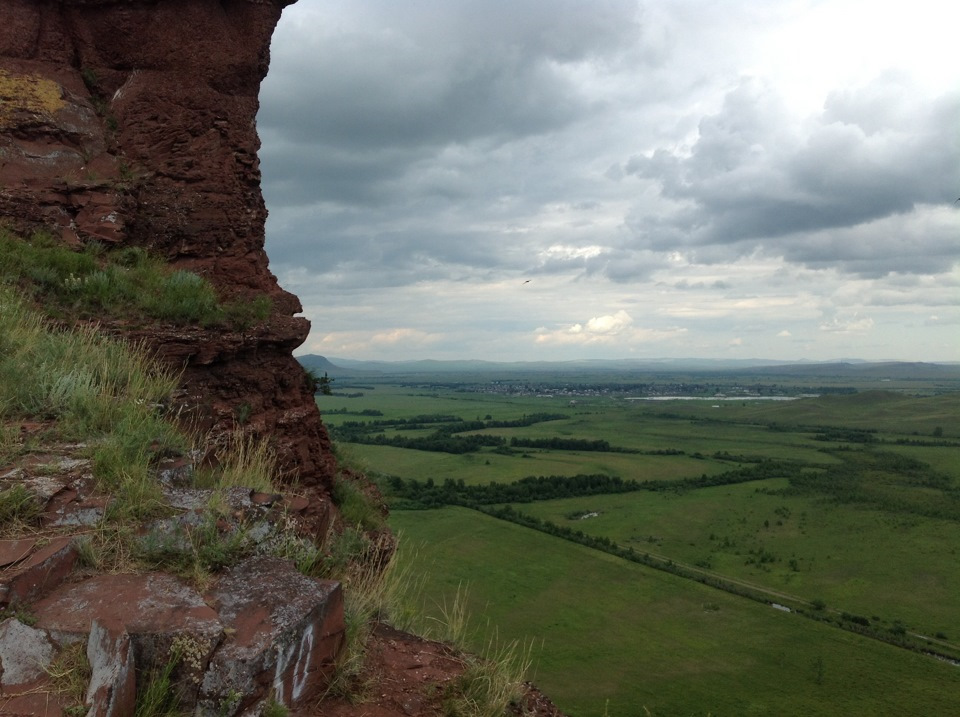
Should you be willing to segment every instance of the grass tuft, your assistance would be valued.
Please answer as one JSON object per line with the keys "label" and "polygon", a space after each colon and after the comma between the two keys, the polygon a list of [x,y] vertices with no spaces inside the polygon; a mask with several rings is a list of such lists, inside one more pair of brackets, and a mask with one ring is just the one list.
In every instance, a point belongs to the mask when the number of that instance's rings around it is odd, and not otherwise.
{"label": "grass tuft", "polygon": [[180,662],[181,658],[179,651],[173,649],[167,662],[150,670],[143,678],[138,687],[135,713],[134,717],[178,717],[182,714],[179,708],[180,699],[175,688],[172,676],[175,669]]}
{"label": "grass tuft", "polygon": [[483,658],[470,655],[463,658],[466,666],[464,672],[447,686],[444,697],[444,712],[449,717],[503,717],[511,705],[518,705],[524,694],[524,679],[532,664],[533,644],[522,645],[516,641],[501,644],[495,635],[489,640]]}
{"label": "grass tuft", "polygon": [[254,437],[241,431],[236,431],[227,436],[224,444],[217,452],[216,456],[220,466],[216,474],[216,483],[218,487],[242,487],[266,493],[274,493],[273,479],[277,472],[277,458],[267,439]]}
{"label": "grass tuft", "polygon": [[67,698],[68,704],[65,714],[86,714],[86,709],[84,703],[85,694],[91,677],[91,669],[86,652],[86,645],[84,641],[78,641],[65,646],[48,666],[46,670],[56,691]]}
{"label": "grass tuft", "polygon": [[[383,568],[374,560],[361,560],[350,563],[345,573],[339,576],[343,585],[344,597],[345,643],[337,660],[336,667],[326,694],[343,697],[352,701],[361,701],[369,687],[363,676],[367,655],[367,647],[376,621],[387,618],[394,606],[398,604],[404,588],[405,573],[397,569],[397,563],[391,559]],[[367,556],[375,554],[385,547],[367,544]]]}
{"label": "grass tuft", "polygon": [[215,514],[209,514],[197,525],[176,524],[172,526],[165,524],[154,528],[140,539],[134,551],[136,558],[152,568],[168,570],[190,580],[201,587],[208,583],[212,574],[238,562],[253,552],[256,544],[243,526],[222,529]]}
{"label": "grass tuft", "polygon": [[34,495],[21,485],[16,484],[0,492],[0,534],[23,529],[35,523],[43,508]]}

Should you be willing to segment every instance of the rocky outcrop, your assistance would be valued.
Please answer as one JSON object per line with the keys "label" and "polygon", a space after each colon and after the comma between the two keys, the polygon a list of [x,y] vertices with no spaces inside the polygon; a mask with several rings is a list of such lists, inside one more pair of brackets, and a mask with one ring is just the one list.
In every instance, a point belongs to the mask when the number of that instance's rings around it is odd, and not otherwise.
{"label": "rocky outcrop", "polygon": [[48,447],[50,451],[0,475],[0,494],[15,486],[25,489],[40,510],[38,520],[25,536],[0,539],[0,714],[61,714],[61,709],[77,708],[50,679],[65,670],[52,666],[72,645],[82,648],[90,668],[84,695],[77,697],[94,717],[125,717],[134,713],[138,693],[144,692],[152,674],[166,669],[180,707],[201,715],[257,714],[271,698],[290,707],[306,705],[325,687],[344,640],[345,628],[341,583],[303,576],[283,554],[284,545],[315,545],[318,534],[325,534],[330,523],[318,520],[301,496],[259,493],[242,487],[215,490],[183,487],[194,467],[182,458],[161,462],[155,469],[169,514],[141,526],[138,535],[127,535],[119,553],[157,554],[171,566],[205,547],[230,545],[238,554],[229,570],[202,574],[199,584],[166,572],[130,572],[135,565],[120,560],[116,570],[100,573],[78,560],[84,541],[90,551],[89,532],[100,527],[111,498],[95,493],[90,460],[76,457],[83,449],[75,446]]}
{"label": "rocky outcrop", "polygon": [[242,413],[250,430],[273,437],[286,476],[325,489],[335,469],[328,438],[313,401],[312,387],[291,354],[310,330],[297,298],[278,287],[263,249],[266,211],[261,194],[255,121],[260,83],[267,71],[271,36],[286,0],[4,0],[0,37],[0,219],[22,233],[44,228],[74,246],[89,242],[146,247],[178,266],[208,277],[226,301],[269,297],[272,308],[269,320],[244,329],[219,332],[189,327],[154,326],[131,333],[130,327],[106,327],[145,342],[174,367],[184,369],[183,404],[194,404],[199,428],[228,431]]}

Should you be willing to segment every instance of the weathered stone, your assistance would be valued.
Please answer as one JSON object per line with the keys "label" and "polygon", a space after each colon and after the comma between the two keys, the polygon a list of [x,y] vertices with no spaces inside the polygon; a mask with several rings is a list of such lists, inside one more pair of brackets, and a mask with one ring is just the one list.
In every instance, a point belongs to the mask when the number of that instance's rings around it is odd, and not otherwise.
{"label": "weathered stone", "polygon": [[44,524],[52,527],[75,526],[93,526],[100,522],[105,514],[109,499],[105,497],[94,498],[81,501],[71,500],[61,505],[56,504],[57,498],[55,497],[44,516]]}
{"label": "weathered stone", "polygon": [[305,511],[309,506],[309,499],[305,496],[286,496],[284,502],[284,506],[286,510],[292,513],[299,513]]}
{"label": "weathered stone", "polygon": [[283,496],[279,494],[258,492],[254,492],[250,494],[250,500],[254,505],[268,507],[281,500]]}
{"label": "weathered stone", "polygon": [[21,478],[20,482],[22,486],[32,494],[37,497],[38,501],[43,505],[55,495],[66,488],[70,482],[70,478],[58,475],[29,475]]}
{"label": "weathered stone", "polygon": [[173,458],[168,458],[161,461],[157,466],[157,475],[160,482],[166,487],[179,489],[188,488],[192,484],[194,476],[194,462],[189,458],[180,456]]}
{"label": "weathered stone", "polygon": [[89,709],[86,717],[125,717],[136,712],[136,676],[133,650],[129,636],[126,632],[118,632],[108,629],[98,620],[94,620],[91,625],[86,651],[91,670],[91,677],[86,695],[86,702]]}
{"label": "weathered stone", "polygon": [[[13,618],[9,618],[0,622],[0,685],[1,691],[7,691],[10,687],[31,683],[44,677],[46,668],[54,657],[56,651],[46,632],[26,625]],[[0,715],[4,713],[0,706]]]}
{"label": "weathered stone", "polygon": [[[343,640],[344,632],[342,593],[339,583],[308,578],[297,572],[290,562],[262,556],[245,561],[223,577],[209,596],[219,605],[219,612],[229,636],[214,655],[201,686],[201,707],[211,711],[227,709],[227,714],[234,715],[266,698],[271,691],[279,701],[292,706],[301,703],[317,689],[324,685]],[[230,702],[231,695],[244,695],[236,705]]]}
{"label": "weathered stone", "polygon": [[34,608],[40,617],[38,625],[57,635],[88,636],[92,620],[97,620],[110,629],[125,629],[137,643],[138,636],[172,635],[187,633],[205,637],[215,642],[221,631],[221,624],[215,612],[193,588],[171,575],[160,573],[126,574],[98,575],[78,583],[64,585],[35,604]]}
{"label": "weathered stone", "polygon": [[5,570],[0,576],[0,606],[21,602],[30,601],[50,591],[60,584],[71,571],[76,559],[76,552],[72,544],[72,537],[55,537],[42,546],[37,542],[29,555]]}
{"label": "weathered stone", "polygon": [[133,660],[143,668],[167,664],[174,650],[190,653],[191,660],[175,672],[174,677],[184,697],[184,707],[190,707],[196,695],[200,676],[222,636],[222,625],[215,612],[194,589],[173,576],[157,573],[141,575],[99,575],[77,584],[65,585],[33,606],[39,617],[38,626],[48,631],[55,640],[64,641],[88,638],[93,620],[115,635],[127,632],[133,645]]}

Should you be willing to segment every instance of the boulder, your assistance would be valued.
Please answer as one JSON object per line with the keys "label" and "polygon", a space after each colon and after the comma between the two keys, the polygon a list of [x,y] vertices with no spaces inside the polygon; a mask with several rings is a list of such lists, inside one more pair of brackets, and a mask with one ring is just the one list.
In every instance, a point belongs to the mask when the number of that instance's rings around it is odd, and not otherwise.
{"label": "boulder", "polygon": [[[211,712],[232,716],[252,706],[272,693],[275,699],[289,706],[297,706],[324,686],[344,639],[345,630],[341,587],[337,582],[312,579],[299,574],[289,561],[261,556],[246,561],[223,576],[209,597],[216,604],[228,636],[214,655],[202,682],[200,705]],[[234,695],[243,695],[240,700],[230,701]]]}

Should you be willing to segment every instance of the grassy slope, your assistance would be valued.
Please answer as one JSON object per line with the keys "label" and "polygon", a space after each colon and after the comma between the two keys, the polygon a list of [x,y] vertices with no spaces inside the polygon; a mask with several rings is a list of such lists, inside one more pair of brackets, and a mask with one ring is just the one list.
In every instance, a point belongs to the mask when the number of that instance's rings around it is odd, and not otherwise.
{"label": "grassy slope", "polygon": [[469,585],[471,609],[478,627],[487,619],[505,636],[525,636],[543,643],[536,680],[573,717],[604,714],[609,699],[609,715],[636,715],[645,706],[655,715],[871,715],[952,714],[960,711],[960,672],[952,666],[812,622],[466,510],[450,508],[433,512],[395,512],[391,521],[408,546],[418,546],[417,564],[428,571],[424,593],[437,600],[451,600],[461,582]]}

